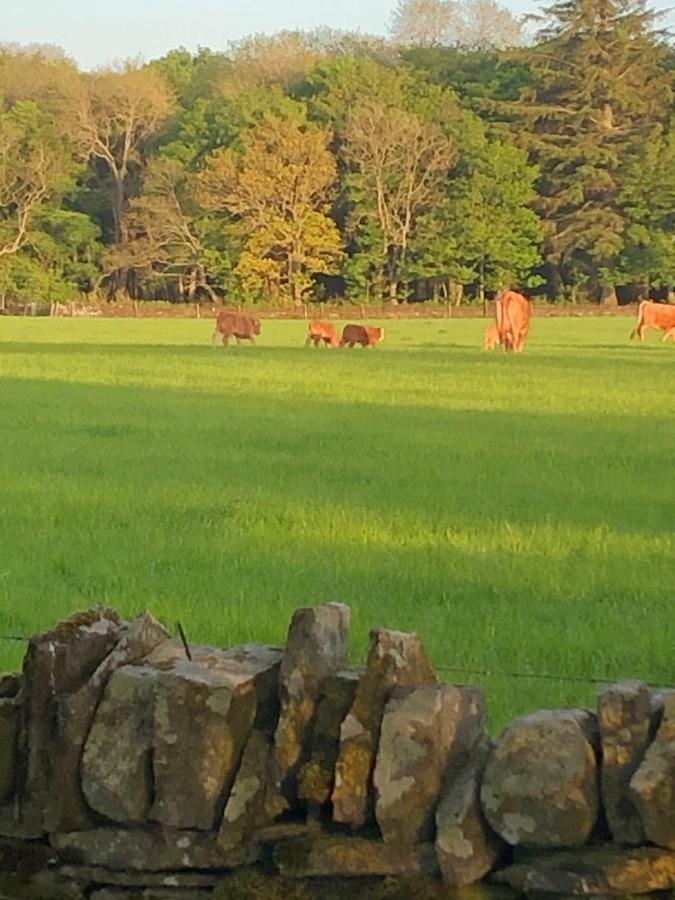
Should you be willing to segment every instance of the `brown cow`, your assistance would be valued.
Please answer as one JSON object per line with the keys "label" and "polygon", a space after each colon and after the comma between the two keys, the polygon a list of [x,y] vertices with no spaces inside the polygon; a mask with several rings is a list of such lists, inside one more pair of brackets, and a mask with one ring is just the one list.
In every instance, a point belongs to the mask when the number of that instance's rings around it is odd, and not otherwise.
{"label": "brown cow", "polygon": [[333,324],[315,320],[308,323],[308,334],[305,346],[309,346],[313,344],[315,348],[322,345],[326,346],[335,347],[339,345],[340,339],[337,330]]}
{"label": "brown cow", "polygon": [[353,348],[355,344],[359,344],[365,347],[369,346],[373,347],[378,343],[384,339],[384,328],[382,327],[349,324],[344,327],[340,344],[341,347],[346,346]]}
{"label": "brown cow", "polygon": [[223,345],[227,348],[230,337],[235,337],[238,345],[241,340],[250,340],[254,344],[254,337],[261,334],[261,324],[259,319],[249,316],[228,311],[224,311],[218,314],[212,340],[213,344],[221,334]]}
{"label": "brown cow", "polygon": [[650,327],[659,329],[665,332],[662,340],[675,339],[670,334],[671,330],[675,328],[675,306],[646,300],[639,304],[636,326],[631,333],[631,338],[636,336],[643,341],[645,331]]}
{"label": "brown cow", "polygon": [[491,324],[485,328],[484,335],[484,350],[491,350],[500,345],[499,331],[496,324]]}
{"label": "brown cow", "polygon": [[496,322],[500,344],[508,351],[522,352],[529,329],[530,315],[530,303],[524,296],[514,291],[508,290],[498,294],[495,301]]}

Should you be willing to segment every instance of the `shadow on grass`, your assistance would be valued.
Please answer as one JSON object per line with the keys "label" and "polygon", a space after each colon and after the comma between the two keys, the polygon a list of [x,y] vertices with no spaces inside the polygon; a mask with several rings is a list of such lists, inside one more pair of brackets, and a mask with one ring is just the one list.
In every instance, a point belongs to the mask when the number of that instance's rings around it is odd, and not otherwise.
{"label": "shadow on grass", "polygon": [[[420,630],[437,664],[511,667],[577,673],[666,676],[669,606],[674,481],[667,476],[675,429],[670,417],[427,408],[351,400],[277,397],[261,382],[243,394],[179,388],[74,384],[5,378],[0,399],[0,487],[3,499],[3,564],[0,568],[0,625],[36,630],[79,605],[103,599],[120,604],[127,615],[147,604],[169,624],[183,617],[194,639],[224,644],[253,639],[283,640],[290,610],[301,604],[336,598],[354,605],[356,647],[362,656],[368,628],[380,623]],[[494,686],[497,720],[547,701],[571,702],[579,688],[524,686],[515,702],[511,684]],[[185,356],[204,353],[201,347],[180,347]],[[298,350],[272,350],[276,356],[298,354]]]}

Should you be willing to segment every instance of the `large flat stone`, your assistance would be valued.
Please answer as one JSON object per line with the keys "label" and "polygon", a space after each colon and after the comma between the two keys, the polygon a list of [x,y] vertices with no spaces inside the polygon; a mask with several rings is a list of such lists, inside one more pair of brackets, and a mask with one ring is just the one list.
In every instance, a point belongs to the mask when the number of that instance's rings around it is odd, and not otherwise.
{"label": "large flat stone", "polygon": [[224,651],[203,647],[191,647],[193,660],[188,660],[178,642],[167,642],[145,660],[145,664],[157,670],[155,700],[153,746],[154,800],[148,818],[168,827],[210,829],[219,825],[237,771],[245,744],[254,725],[266,709],[276,708],[277,699],[276,686],[281,655],[279,649],[260,645],[249,645]]}
{"label": "large flat stone", "polygon": [[472,752],[485,735],[485,703],[483,691],[479,688],[432,684],[419,687],[395,687],[384,709],[374,774],[376,799],[375,816],[385,842],[395,844],[418,844],[433,840],[435,830],[434,815],[443,785],[454,781],[457,774],[467,763]]}
{"label": "large flat stone", "polygon": [[358,837],[318,835],[292,838],[277,844],[274,849],[274,860],[281,874],[298,878],[342,876],[437,876],[438,868],[433,846],[429,844],[400,847],[388,845],[380,841]]}
{"label": "large flat stone", "polygon": [[418,635],[382,629],[371,631],[371,645],[364,674],[359,683],[353,704],[341,727],[339,752],[336,767],[335,783],[332,795],[333,817],[336,822],[347,824],[354,828],[360,828],[373,817],[374,810],[374,797],[372,779],[378,740],[384,708],[393,688],[397,686],[414,686],[437,683],[437,678]]}
{"label": "large flat stone", "polygon": [[310,727],[315,714],[323,680],[346,664],[350,615],[349,607],[335,602],[322,605],[299,609],[294,613],[290,625],[279,676],[280,714],[270,758],[266,805],[268,816],[274,817],[289,808],[297,797],[297,777],[299,769],[307,757],[309,749]]}
{"label": "large flat stone", "polygon": [[485,770],[481,791],[481,804],[486,819],[495,832],[510,844],[546,847],[564,847],[581,845],[587,840],[595,824],[599,808],[598,768],[596,759],[597,725],[595,717],[586,710],[542,710],[515,720],[505,729],[491,753]]}
{"label": "large flat stone", "polygon": [[662,717],[655,739],[648,748],[639,767],[631,779],[630,786],[631,793],[640,815],[643,828],[648,839],[659,846],[675,850],[675,691],[664,691],[661,698],[662,708]]}
{"label": "large flat stone", "polygon": [[444,880],[451,887],[462,887],[478,881],[490,872],[505,848],[505,843],[491,829],[483,816],[480,806],[480,784],[490,749],[489,741],[485,739],[474,749],[466,766],[450,783],[442,795],[436,810],[436,830],[435,849]]}
{"label": "large flat stone", "polygon": [[624,896],[662,891],[675,887],[675,853],[652,847],[622,848],[615,846],[596,846],[576,850],[533,855],[518,863],[494,873],[493,878],[500,882],[508,884],[516,891],[528,894],[546,893],[576,896],[591,895]]}
{"label": "large flat stone", "polygon": [[211,888],[217,883],[219,876],[218,872],[198,871],[194,872],[184,871],[168,871],[118,870],[92,866],[84,866],[64,865],[59,867],[59,873],[64,879],[68,879],[84,887],[95,885],[102,886],[111,886],[173,889],[178,888]]}
{"label": "large flat stone", "polygon": [[225,853],[217,842],[215,834],[192,830],[176,830],[153,828],[140,828],[128,829],[109,827],[51,836],[51,844],[61,855],[66,862],[117,870],[157,871],[191,869],[219,870],[233,868],[255,862],[259,857],[259,849],[254,846],[242,847],[231,853]]}
{"label": "large flat stone", "polygon": [[134,888],[136,889],[105,887],[96,890],[91,894],[89,900],[209,900],[212,896],[212,891],[207,888],[166,887]]}
{"label": "large flat stone", "polygon": [[168,632],[149,612],[143,612],[130,623],[121,626],[115,646],[104,658],[93,673],[79,689],[58,695],[56,699],[56,725],[52,749],[52,763],[53,777],[59,788],[50,792],[44,814],[45,827],[49,831],[79,830],[93,823],[80,785],[80,766],[83,750],[108,679],[121,667],[139,660],[168,638]]}
{"label": "large flat stone", "polygon": [[630,790],[630,780],[641,762],[649,743],[652,720],[651,699],[649,689],[639,681],[623,681],[603,689],[598,696],[598,715],[602,752],[601,781],[601,797],[612,836],[617,843],[629,845],[644,843],[645,834],[635,800]]}
{"label": "large flat stone", "polygon": [[113,821],[123,823],[141,823],[145,821],[152,802],[152,748],[154,717],[154,683],[156,671],[146,666],[124,666],[116,671],[109,680],[98,708],[84,748],[81,766],[81,784],[83,793],[90,807],[101,815]]}
{"label": "large flat stone", "polygon": [[[61,741],[59,697],[82,688],[119,640],[122,624],[115,611],[102,605],[76,614],[59,624],[52,630],[33,636],[29,642],[23,666],[23,684],[19,734],[19,770],[17,774],[17,785],[21,806],[21,817],[26,831],[35,832],[47,829],[51,806],[55,801],[54,785],[60,784],[61,778],[59,770]],[[79,817],[79,797],[75,797],[72,803]]]}

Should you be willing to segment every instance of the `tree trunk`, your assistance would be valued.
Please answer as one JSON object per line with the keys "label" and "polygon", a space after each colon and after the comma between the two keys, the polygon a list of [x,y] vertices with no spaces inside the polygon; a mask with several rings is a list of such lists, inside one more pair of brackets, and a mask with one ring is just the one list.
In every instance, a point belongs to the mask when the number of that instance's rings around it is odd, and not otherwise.
{"label": "tree trunk", "polygon": [[618,306],[618,299],[615,285],[611,284],[609,285],[603,285],[601,289],[601,296],[600,301],[601,305],[608,307],[614,307]]}
{"label": "tree trunk", "polygon": [[113,175],[112,209],[113,217],[115,243],[121,243],[125,240],[123,217],[124,219],[124,182],[122,178]]}

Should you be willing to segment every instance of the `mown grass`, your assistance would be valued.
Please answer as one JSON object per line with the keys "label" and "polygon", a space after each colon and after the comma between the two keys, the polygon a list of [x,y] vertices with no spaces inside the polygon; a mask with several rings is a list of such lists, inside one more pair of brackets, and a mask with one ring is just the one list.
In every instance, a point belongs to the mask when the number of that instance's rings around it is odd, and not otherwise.
{"label": "mown grass", "polygon": [[[296,606],[338,598],[353,607],[352,657],[363,658],[369,628],[380,624],[419,631],[438,666],[603,677],[629,676],[675,685],[673,608],[675,477],[673,473],[675,349],[652,336],[642,345],[629,343],[630,320],[535,320],[525,355],[484,354],[481,321],[388,321],[386,343],[372,351],[317,351],[303,348],[304,322],[266,322],[257,347],[211,349],[209,321],[0,320],[0,497],[0,633],[33,633],[83,605],[105,600],[129,616],[147,606],[170,627],[180,618],[192,640],[224,645],[251,640],[283,642],[290,614]],[[593,702],[594,685],[575,682],[447,673],[449,679],[485,683],[494,728],[513,715],[544,705]],[[0,670],[19,666],[23,646],[0,640]]]}

